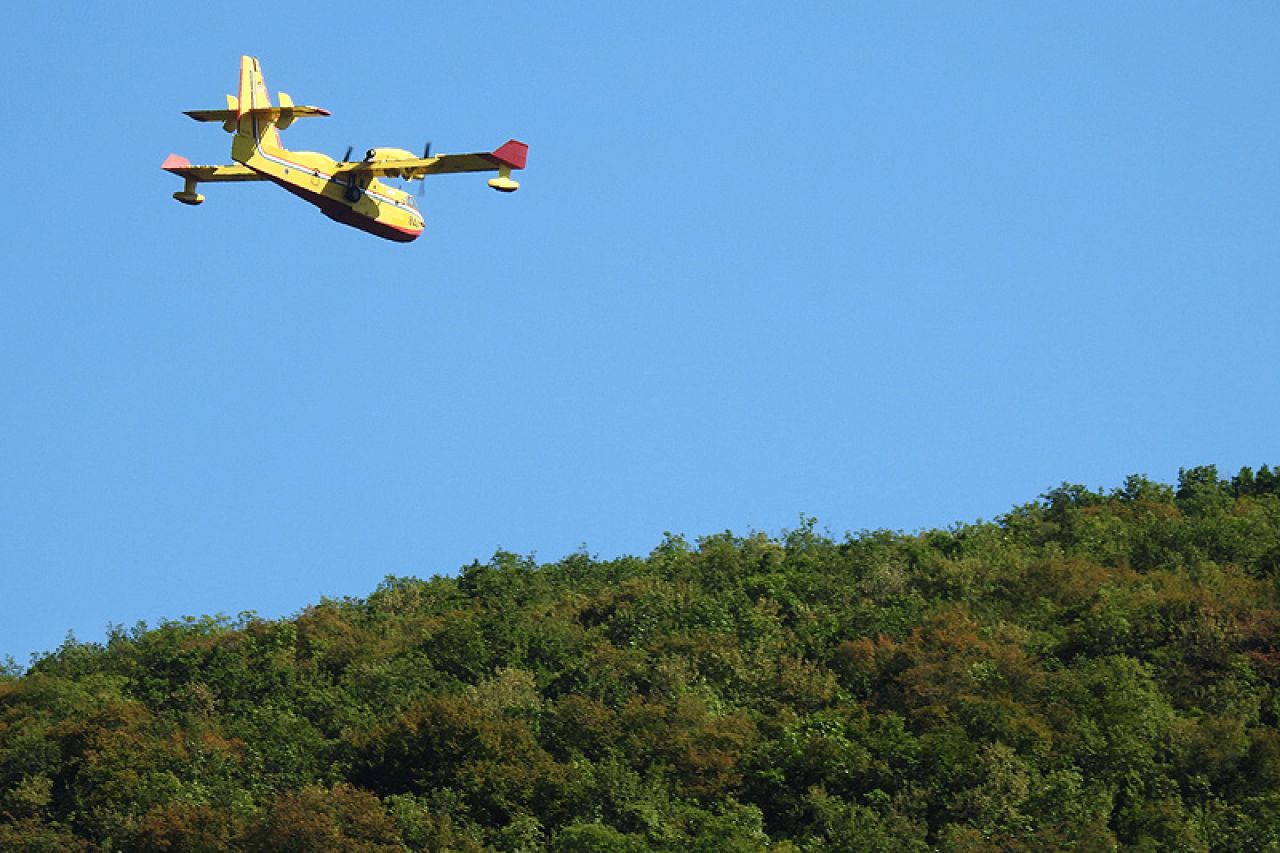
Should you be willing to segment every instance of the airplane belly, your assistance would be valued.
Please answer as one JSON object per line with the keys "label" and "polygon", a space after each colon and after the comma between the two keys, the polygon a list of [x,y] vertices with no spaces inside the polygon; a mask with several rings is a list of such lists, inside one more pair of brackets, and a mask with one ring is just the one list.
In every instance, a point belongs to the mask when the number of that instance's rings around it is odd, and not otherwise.
{"label": "airplane belly", "polygon": [[382,238],[398,242],[412,242],[422,233],[422,228],[410,228],[407,222],[403,223],[382,215],[378,205],[374,205],[374,212],[372,216],[367,213],[360,204],[353,206],[343,201],[336,201],[330,198],[321,196],[317,203],[322,213],[334,220]]}
{"label": "airplane belly", "polygon": [[378,202],[365,191],[354,204],[345,199],[345,186],[311,175],[308,179],[296,181],[274,178],[275,183],[319,208],[324,215],[338,222],[395,242],[412,242],[422,233],[424,223],[420,216],[413,216],[393,205]]}

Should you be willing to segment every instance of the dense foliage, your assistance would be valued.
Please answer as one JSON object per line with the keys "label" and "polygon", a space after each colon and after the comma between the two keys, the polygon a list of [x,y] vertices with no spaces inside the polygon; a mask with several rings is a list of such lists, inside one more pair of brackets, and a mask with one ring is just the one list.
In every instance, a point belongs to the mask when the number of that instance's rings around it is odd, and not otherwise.
{"label": "dense foliage", "polygon": [[647,557],[602,561],[580,553],[548,565],[503,552],[452,577],[388,578],[368,599],[326,600],[287,620],[203,618],[112,631],[104,644],[73,641],[0,678],[0,850],[266,850],[785,850],[1280,849],[1280,473],[1266,468],[1225,479],[1208,466],[1183,471],[1176,488],[1133,476],[1109,494],[1067,484],[995,521],[911,535],[877,531],[833,539],[808,521],[783,536],[668,537]]}

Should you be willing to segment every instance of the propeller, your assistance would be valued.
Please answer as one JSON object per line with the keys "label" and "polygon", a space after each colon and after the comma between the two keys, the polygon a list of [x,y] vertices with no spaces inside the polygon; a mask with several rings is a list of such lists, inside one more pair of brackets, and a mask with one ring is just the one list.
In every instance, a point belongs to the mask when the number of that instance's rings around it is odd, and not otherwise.
{"label": "propeller", "polygon": [[[344,194],[347,200],[354,203],[360,199],[360,191],[354,171],[347,174],[346,183],[346,187]],[[354,150],[354,146],[349,145],[343,157],[343,162],[350,162],[352,154]]]}
{"label": "propeller", "polygon": [[[417,197],[422,197],[424,194],[426,173],[424,172],[419,179],[419,186],[416,193]],[[423,159],[429,159],[432,144],[429,139],[424,146],[423,155]]]}

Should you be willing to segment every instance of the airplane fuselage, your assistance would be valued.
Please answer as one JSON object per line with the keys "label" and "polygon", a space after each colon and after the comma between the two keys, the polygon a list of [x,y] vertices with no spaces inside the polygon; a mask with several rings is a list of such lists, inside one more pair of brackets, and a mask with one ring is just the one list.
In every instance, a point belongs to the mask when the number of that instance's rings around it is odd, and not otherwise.
{"label": "airplane fuselage", "polygon": [[266,148],[255,145],[251,155],[242,159],[233,155],[234,159],[299,197],[318,207],[327,217],[383,238],[399,242],[411,242],[423,232],[424,222],[411,194],[373,178],[348,171],[345,175],[336,174],[337,161],[321,153]]}

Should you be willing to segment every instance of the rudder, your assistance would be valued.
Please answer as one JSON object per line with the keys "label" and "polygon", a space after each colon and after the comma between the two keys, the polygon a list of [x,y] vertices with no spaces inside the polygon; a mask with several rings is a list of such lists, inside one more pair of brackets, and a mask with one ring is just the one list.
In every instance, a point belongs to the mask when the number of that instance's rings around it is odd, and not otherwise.
{"label": "rudder", "polygon": [[270,109],[272,105],[258,59],[247,55],[241,57],[237,106],[237,136],[243,136],[254,142],[277,149],[281,148],[279,133],[274,119],[268,115],[252,112],[261,109]]}

